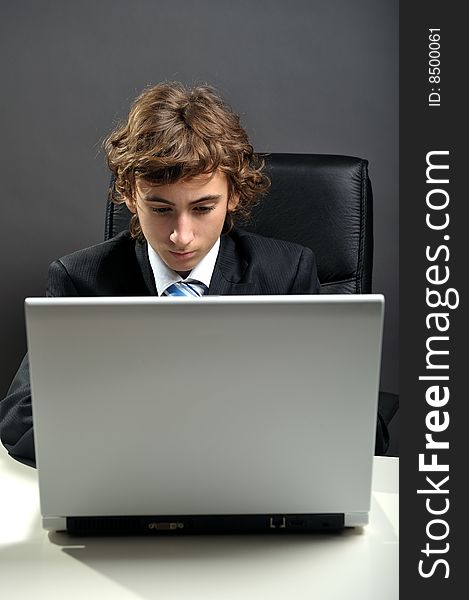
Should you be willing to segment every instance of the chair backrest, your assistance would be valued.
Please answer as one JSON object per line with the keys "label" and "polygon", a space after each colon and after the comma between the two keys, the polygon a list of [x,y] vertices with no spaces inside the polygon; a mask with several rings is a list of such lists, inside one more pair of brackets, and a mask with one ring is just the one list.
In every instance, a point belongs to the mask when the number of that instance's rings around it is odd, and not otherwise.
{"label": "chair backrest", "polygon": [[[368,161],[359,158],[335,155],[303,154],[267,154],[266,159],[267,171],[272,184],[267,194],[254,209],[251,221],[242,224],[243,228],[266,236],[295,242],[311,248],[316,255],[321,293],[371,293],[373,245],[372,194],[368,171]],[[106,212],[105,239],[109,239],[127,227],[131,215],[125,205],[116,205],[108,201]]]}

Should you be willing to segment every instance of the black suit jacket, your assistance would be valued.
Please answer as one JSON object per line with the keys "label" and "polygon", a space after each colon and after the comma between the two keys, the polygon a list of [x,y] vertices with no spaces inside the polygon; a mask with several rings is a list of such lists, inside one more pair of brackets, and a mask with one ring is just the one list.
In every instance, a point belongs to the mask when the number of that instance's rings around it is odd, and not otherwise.
{"label": "black suit jacket", "polygon": [[[215,295],[315,294],[319,292],[315,259],[311,250],[299,245],[268,238],[235,229],[231,234],[222,236],[219,253],[215,266],[208,294]],[[123,232],[112,239],[92,247],[75,252],[52,263],[49,269],[48,296],[143,296],[156,294],[156,288],[147,252],[147,245],[133,241],[128,232]]]}
{"label": "black suit jacket", "polygon": [[[311,250],[295,244],[267,238],[235,229],[228,235],[222,235],[220,249],[208,293],[212,295],[256,295],[314,294],[320,293],[315,259]],[[47,295],[52,296],[143,296],[156,294],[156,287],[148,257],[146,244],[135,242],[128,232],[123,232],[112,239],[92,247],[77,251],[50,264]],[[33,467],[35,462],[28,355],[26,355],[11,385],[6,397],[0,402],[0,430],[2,442],[13,457]]]}

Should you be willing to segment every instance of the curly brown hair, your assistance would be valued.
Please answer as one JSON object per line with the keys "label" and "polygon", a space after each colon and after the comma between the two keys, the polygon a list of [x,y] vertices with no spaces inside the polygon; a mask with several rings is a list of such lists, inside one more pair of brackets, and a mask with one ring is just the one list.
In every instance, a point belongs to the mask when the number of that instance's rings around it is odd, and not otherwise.
{"label": "curly brown hair", "polygon": [[[264,171],[264,159],[254,151],[238,116],[211,86],[205,85],[189,88],[177,82],[164,82],[144,90],[133,102],[127,121],[110,134],[104,142],[108,165],[116,180],[110,191],[111,200],[119,205],[135,195],[135,178],[142,178],[156,184],[168,184],[189,179],[197,175],[211,173],[218,170],[226,174],[228,185],[228,197],[240,196],[235,212],[242,217],[247,217],[260,195],[268,189],[270,182]],[[142,234],[137,215],[132,216],[130,227],[133,237],[142,239]],[[231,215],[227,214],[224,231],[231,229],[232,225]]]}

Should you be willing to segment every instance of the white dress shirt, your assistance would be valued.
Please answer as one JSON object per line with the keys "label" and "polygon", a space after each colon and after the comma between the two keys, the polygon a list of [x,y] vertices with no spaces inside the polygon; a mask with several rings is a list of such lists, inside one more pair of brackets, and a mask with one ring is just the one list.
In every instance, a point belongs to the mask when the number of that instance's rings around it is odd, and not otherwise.
{"label": "white dress shirt", "polygon": [[158,296],[161,296],[168,287],[177,282],[200,282],[209,288],[214,269],[220,246],[220,237],[215,244],[203,259],[196,265],[185,279],[166,265],[152,247],[147,242],[147,247],[148,255],[154,278]]}

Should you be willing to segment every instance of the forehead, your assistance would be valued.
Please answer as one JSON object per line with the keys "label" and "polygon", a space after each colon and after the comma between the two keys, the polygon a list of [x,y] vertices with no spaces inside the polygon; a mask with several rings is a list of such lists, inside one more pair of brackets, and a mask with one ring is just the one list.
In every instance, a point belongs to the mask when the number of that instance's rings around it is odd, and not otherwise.
{"label": "forehead", "polygon": [[182,196],[184,197],[198,195],[203,193],[208,194],[225,194],[228,188],[227,179],[225,174],[219,171],[207,174],[201,174],[188,179],[180,180],[173,183],[161,185],[152,182],[142,178],[136,178],[135,183],[137,192],[142,196],[145,196],[156,193],[165,197]]}

